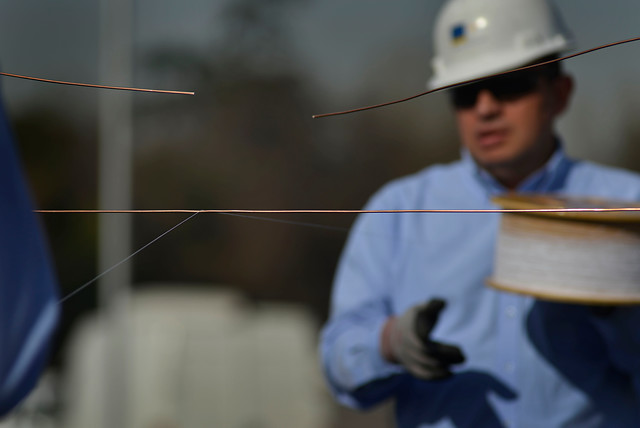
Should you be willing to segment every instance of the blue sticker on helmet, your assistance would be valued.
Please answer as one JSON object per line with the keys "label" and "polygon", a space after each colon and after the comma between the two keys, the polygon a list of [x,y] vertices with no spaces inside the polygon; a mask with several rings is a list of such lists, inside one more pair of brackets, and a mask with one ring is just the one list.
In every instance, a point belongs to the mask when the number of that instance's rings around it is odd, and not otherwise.
{"label": "blue sticker on helmet", "polygon": [[466,32],[464,24],[457,24],[452,27],[451,32],[451,38],[454,43],[458,43],[463,42],[466,36]]}

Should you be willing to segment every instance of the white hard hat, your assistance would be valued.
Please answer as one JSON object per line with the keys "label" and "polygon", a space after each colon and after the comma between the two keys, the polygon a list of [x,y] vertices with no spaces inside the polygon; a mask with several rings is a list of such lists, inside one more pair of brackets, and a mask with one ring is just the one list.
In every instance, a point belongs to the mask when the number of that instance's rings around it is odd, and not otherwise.
{"label": "white hard hat", "polygon": [[523,66],[544,57],[564,51],[570,47],[572,38],[556,8],[547,0],[449,0],[440,11],[436,21],[434,33],[434,56],[432,63],[433,75],[428,84],[431,89],[496,73]]}

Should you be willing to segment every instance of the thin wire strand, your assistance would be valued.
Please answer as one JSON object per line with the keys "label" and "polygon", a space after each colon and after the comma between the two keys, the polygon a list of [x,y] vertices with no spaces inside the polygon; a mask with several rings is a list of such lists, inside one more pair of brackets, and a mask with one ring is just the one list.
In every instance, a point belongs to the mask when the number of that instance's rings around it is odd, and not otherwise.
{"label": "thin wire strand", "polygon": [[233,216],[233,217],[256,220],[298,226],[334,231],[343,232],[347,232],[351,229],[347,227],[333,226],[299,221],[293,220],[288,220],[265,217],[260,216],[239,214],[223,213],[223,215]]}
{"label": "thin wire strand", "polygon": [[133,253],[96,276],[79,287],[73,291],[69,293],[59,300],[59,304],[61,304],[71,297],[75,295],[90,285],[95,282],[100,278],[113,270],[122,264],[126,262],[136,255],[172,231],[176,229],[200,213],[196,212],[184,220],[183,220],[137,250]]}
{"label": "thin wire strand", "polygon": [[164,90],[156,89],[150,89],[129,87],[113,86],[83,83],[62,81],[28,76],[9,73],[4,72],[0,72],[0,75],[8,77],[23,79],[47,83],[94,88],[115,90],[126,91],[145,92],[169,94],[188,95],[195,95],[195,92],[187,91]]}
{"label": "thin wire strand", "polygon": [[633,42],[640,41],[640,36],[603,45],[592,48],[569,55],[559,58],[502,72],[447,85],[426,91],[404,98],[382,103],[343,111],[313,115],[312,118],[321,118],[349,114],[383,107],[409,101],[426,95],[464,85],[504,75],[557,62],[569,59],[599,50]]}

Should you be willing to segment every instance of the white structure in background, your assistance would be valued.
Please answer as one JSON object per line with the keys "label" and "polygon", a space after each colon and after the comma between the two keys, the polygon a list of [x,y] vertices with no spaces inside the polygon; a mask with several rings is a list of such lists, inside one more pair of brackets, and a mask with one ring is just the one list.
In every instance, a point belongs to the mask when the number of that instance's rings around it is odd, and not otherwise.
{"label": "white structure in background", "polygon": [[[234,292],[202,287],[198,288],[177,287],[148,289],[132,294],[131,311],[129,378],[126,386],[129,395],[127,428],[169,428],[178,427],[269,428],[273,427],[324,428],[330,424],[332,407],[321,377],[316,357],[316,331],[313,321],[303,307],[285,304],[261,304],[255,307]],[[104,372],[106,330],[99,316],[88,320],[76,331],[68,349],[63,426],[67,428],[102,428],[100,415],[105,411],[104,383],[110,374]]]}
{"label": "white structure in background", "polygon": [[21,403],[9,414],[4,419],[0,420],[0,428],[58,428],[58,424],[56,418],[56,391],[57,379],[55,374],[49,371],[45,371],[39,380],[38,384],[25,400]]}

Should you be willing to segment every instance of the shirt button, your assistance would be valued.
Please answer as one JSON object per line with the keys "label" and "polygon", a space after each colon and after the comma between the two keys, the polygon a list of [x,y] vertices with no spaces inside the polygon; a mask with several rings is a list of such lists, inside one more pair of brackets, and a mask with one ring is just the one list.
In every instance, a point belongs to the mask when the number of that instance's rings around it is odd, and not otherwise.
{"label": "shirt button", "polygon": [[515,306],[509,305],[511,306],[507,306],[505,310],[505,313],[508,318],[515,318],[515,317],[517,314],[517,308],[516,310]]}
{"label": "shirt button", "polygon": [[512,362],[507,362],[506,364],[505,362],[504,368],[505,372],[509,373],[513,373],[515,370],[515,364]]}

